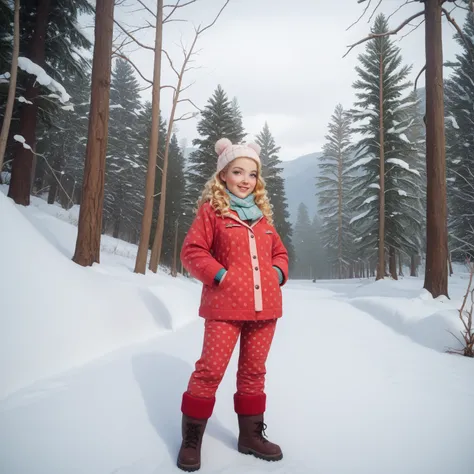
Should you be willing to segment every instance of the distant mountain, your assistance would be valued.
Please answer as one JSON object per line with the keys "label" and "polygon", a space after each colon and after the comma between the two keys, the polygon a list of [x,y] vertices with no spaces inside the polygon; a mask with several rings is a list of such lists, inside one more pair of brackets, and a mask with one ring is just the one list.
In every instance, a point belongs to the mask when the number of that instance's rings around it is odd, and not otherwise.
{"label": "distant mountain", "polygon": [[281,167],[283,170],[282,175],[285,181],[285,186],[286,196],[289,204],[290,220],[293,225],[296,221],[298,206],[302,201],[308,208],[311,219],[317,212],[316,182],[315,178],[320,175],[320,170],[318,165],[319,159],[322,155],[322,152],[315,152],[295,159],[295,160],[282,162]]}

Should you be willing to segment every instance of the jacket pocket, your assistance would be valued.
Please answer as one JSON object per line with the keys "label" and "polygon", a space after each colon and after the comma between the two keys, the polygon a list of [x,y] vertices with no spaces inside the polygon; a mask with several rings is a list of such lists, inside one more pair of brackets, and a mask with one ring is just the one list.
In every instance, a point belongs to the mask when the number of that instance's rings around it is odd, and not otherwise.
{"label": "jacket pocket", "polygon": [[220,290],[222,290],[226,288],[230,282],[231,276],[231,268],[230,268],[226,270],[226,272],[223,277],[219,283],[217,288]]}

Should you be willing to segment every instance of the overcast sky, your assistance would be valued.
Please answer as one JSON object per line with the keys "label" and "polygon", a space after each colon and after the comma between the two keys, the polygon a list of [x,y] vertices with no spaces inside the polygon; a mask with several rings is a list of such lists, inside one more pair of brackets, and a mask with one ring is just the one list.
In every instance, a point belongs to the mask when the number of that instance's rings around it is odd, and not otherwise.
{"label": "overcast sky", "polygon": [[[231,0],[215,25],[200,37],[197,47],[200,51],[193,65],[200,68],[186,73],[184,84],[195,82],[182,96],[192,99],[199,107],[203,108],[219,83],[230,98],[237,97],[243,116],[248,139],[253,139],[267,121],[277,143],[281,148],[280,159],[290,160],[305,154],[321,150],[331,114],[338,103],[350,109],[354,99],[352,84],[356,79],[354,67],[358,62],[356,57],[365,50],[362,44],[343,60],[348,45],[367,35],[370,27],[368,19],[378,0],[374,0],[365,17],[352,29],[345,31],[363,12],[365,3],[359,5],[356,0],[295,0],[291,1],[265,0]],[[225,0],[198,0],[193,4],[177,11],[175,18],[186,19],[191,23],[173,22],[165,25],[164,48],[170,53],[177,67],[181,65],[182,55],[178,47],[181,40],[188,46],[193,38],[193,24],[206,24],[212,21]],[[404,61],[413,65],[412,81],[424,65],[424,29],[423,25],[406,37],[399,39],[412,28],[392,37],[402,49]],[[151,16],[137,11],[136,1],[128,0],[128,6],[121,6],[115,16],[121,23],[137,26],[153,20]],[[151,51],[137,50],[130,55],[146,77],[152,78],[153,59]],[[453,39],[454,28],[444,20],[444,59],[449,61],[460,48]],[[196,136],[197,119],[177,123],[179,141],[186,139],[189,147]],[[423,7],[421,2],[411,2],[392,17],[389,23],[393,28]],[[384,0],[378,10],[390,15],[406,0]],[[163,57],[162,83],[176,85],[176,79]],[[170,111],[171,97],[169,90],[162,93],[162,111],[167,120]],[[150,29],[139,34],[140,39],[153,46],[154,32]],[[459,24],[463,24],[465,12],[458,9],[453,14]],[[188,103],[182,103],[177,115],[194,110]],[[156,4],[155,0],[145,0],[152,10]],[[151,98],[151,90],[143,92],[144,97]],[[166,0],[165,5],[175,1]]]}

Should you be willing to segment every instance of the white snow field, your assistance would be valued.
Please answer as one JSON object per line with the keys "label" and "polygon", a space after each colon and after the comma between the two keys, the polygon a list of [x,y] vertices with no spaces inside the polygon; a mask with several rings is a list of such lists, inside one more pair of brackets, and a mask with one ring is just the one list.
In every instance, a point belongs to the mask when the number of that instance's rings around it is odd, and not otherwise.
{"label": "white snow field", "polygon": [[[0,474],[159,474],[178,473],[175,463],[180,443],[181,397],[201,348],[203,321],[197,315],[201,284],[183,277],[172,278],[163,271],[145,276],[133,274],[136,246],[104,236],[101,263],[85,269],[71,262],[75,244],[78,208],[67,211],[36,198],[28,208],[17,206],[5,196],[7,187],[0,186],[1,245],[0,291]],[[433,300],[422,288],[423,278],[404,278],[399,281],[348,280],[340,281],[291,281],[283,288],[285,313],[278,326],[267,369],[267,434],[282,446],[285,458],[279,463],[268,463],[236,452],[237,425],[233,407],[237,350],[219,389],[215,411],[203,440],[202,474],[267,473],[314,474],[445,474],[474,472],[474,360],[446,353],[446,348],[460,348],[450,331],[458,334],[461,328],[457,312],[469,278],[461,265],[450,279],[450,299]]]}

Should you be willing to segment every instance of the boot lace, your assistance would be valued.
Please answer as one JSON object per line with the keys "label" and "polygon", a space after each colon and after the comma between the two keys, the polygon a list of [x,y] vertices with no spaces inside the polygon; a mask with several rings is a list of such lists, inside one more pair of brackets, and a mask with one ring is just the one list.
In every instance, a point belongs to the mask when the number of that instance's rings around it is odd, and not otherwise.
{"label": "boot lace", "polygon": [[265,430],[267,429],[267,425],[263,422],[255,422],[256,426],[255,433],[260,440],[265,443],[267,443],[268,442],[267,437]]}
{"label": "boot lace", "polygon": [[185,436],[184,445],[185,443],[185,448],[188,448],[197,449],[197,448],[199,441],[202,427],[198,424],[190,423],[188,423]]}

